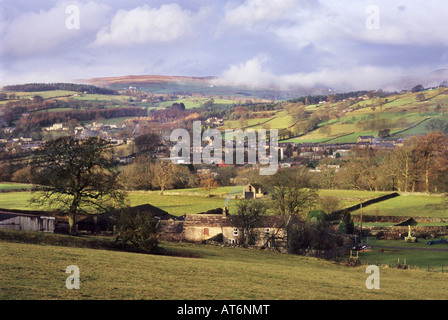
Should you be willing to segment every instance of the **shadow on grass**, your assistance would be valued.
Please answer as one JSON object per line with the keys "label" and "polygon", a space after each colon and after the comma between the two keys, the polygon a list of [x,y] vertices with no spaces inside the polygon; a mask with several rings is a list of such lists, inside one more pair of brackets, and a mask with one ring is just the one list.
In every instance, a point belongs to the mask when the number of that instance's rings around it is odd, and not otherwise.
{"label": "shadow on grass", "polygon": [[188,258],[202,258],[202,254],[185,249],[176,249],[159,246],[154,250],[150,252],[145,251],[129,244],[125,246],[117,244],[114,237],[106,237],[82,235],[73,236],[69,235],[50,233],[16,230],[0,229],[0,241],[31,244],[42,245],[62,246],[75,248],[94,249],[106,250],[144,254],[149,254]]}

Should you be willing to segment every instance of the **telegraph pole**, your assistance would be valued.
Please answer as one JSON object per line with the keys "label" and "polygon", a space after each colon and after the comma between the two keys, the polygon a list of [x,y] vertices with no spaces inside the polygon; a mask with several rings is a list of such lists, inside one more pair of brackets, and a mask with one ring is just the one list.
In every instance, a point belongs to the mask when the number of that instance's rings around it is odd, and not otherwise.
{"label": "telegraph pole", "polygon": [[359,198],[360,202],[360,242],[362,245],[362,231],[363,215],[363,199],[361,198]]}

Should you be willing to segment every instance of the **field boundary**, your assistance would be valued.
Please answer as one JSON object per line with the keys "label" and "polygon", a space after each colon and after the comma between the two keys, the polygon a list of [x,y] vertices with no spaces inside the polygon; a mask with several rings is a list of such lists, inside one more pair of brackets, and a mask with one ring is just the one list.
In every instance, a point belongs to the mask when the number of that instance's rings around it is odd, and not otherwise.
{"label": "field boundary", "polygon": [[384,201],[400,196],[399,192],[394,192],[389,194],[365,201],[349,207],[336,211],[333,214],[339,215],[344,213],[349,212],[355,211],[363,207],[363,208],[370,205]]}

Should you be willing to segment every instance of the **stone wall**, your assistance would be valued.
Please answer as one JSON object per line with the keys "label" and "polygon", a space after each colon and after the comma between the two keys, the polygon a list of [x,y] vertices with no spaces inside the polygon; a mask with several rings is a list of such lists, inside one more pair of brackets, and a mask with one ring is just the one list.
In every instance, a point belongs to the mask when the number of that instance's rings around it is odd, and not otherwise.
{"label": "stone wall", "polygon": [[[365,222],[378,222],[393,223],[397,224],[412,218],[417,222],[420,223],[448,223],[448,217],[446,218],[419,217],[401,216],[385,216],[363,215],[362,221]],[[354,221],[359,222],[360,220],[360,216],[356,215],[358,216],[353,216]]]}
{"label": "stone wall", "polygon": [[[404,237],[408,236],[408,227],[398,227],[392,226],[388,227],[370,226],[363,226],[363,236],[374,236],[380,239],[393,240],[404,239]],[[425,238],[425,239],[438,237],[439,236],[448,236],[448,226],[438,226],[430,227],[420,226],[416,226],[411,228],[411,235],[420,238]],[[357,232],[359,232],[359,228],[357,228]]]}

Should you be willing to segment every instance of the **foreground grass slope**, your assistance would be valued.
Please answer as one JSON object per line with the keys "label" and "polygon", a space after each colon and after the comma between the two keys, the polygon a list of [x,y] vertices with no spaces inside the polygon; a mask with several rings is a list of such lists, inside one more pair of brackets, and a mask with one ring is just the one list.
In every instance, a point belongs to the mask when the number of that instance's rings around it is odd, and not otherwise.
{"label": "foreground grass slope", "polygon": [[[430,273],[418,270],[380,269],[380,290],[368,290],[365,285],[368,275],[365,267],[351,268],[312,258],[246,249],[226,248],[192,244],[166,243],[162,245],[172,250],[193,252],[202,256],[201,258],[184,258],[168,256],[150,255],[82,248],[75,248],[6,242],[0,240],[0,249],[2,256],[0,263],[0,299],[109,299],[150,299],[163,300],[202,299],[211,300],[260,299],[282,300],[347,299],[447,299],[446,275]],[[68,265],[77,265],[80,270],[80,290],[68,290],[64,284],[69,275],[64,271]]]}

